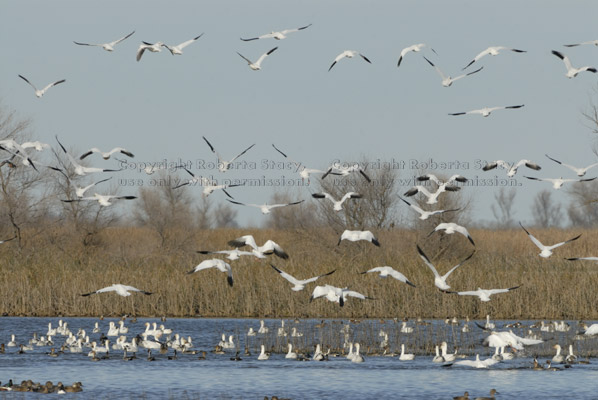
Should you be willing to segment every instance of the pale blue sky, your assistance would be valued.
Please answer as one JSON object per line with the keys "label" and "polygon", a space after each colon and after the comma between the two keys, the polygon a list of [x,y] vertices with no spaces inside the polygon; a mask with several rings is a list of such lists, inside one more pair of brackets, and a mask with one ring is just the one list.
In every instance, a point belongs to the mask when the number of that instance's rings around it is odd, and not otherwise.
{"label": "pale blue sky", "polygon": [[[175,1],[24,1],[5,1],[0,4],[0,43],[2,50],[0,97],[4,105],[33,120],[35,137],[54,146],[57,133],[65,145],[83,151],[91,147],[110,148],[121,145],[136,154],[135,161],[215,159],[201,138],[204,134],[221,153],[232,156],[253,143],[258,143],[243,159],[257,163],[257,170],[230,172],[230,178],[280,176],[282,172],[261,170],[262,159],[281,160],[271,142],[308,167],[325,169],[332,160],[378,159],[456,161],[469,162],[471,168],[446,171],[474,178],[504,177],[504,171],[483,172],[474,168],[477,160],[528,158],[541,164],[543,171],[520,170],[516,217],[528,221],[534,194],[550,185],[520,178],[524,175],[547,177],[574,177],[573,173],[546,159],[544,152],[567,163],[583,165],[596,161],[591,149],[594,137],[580,117],[598,80],[594,74],[584,73],[573,79],[566,79],[564,64],[549,52],[556,49],[570,56],[574,65],[598,65],[598,48],[589,45],[566,49],[563,44],[598,39],[595,28],[597,1],[210,1],[195,2]],[[493,44],[528,50],[522,54],[508,52],[495,57],[487,56],[472,66],[484,66],[483,71],[443,88],[439,77],[418,53],[408,53],[399,69],[396,65],[401,48],[424,41],[439,54],[422,52],[453,77],[478,53]],[[167,50],[146,54],[139,63],[134,57],[141,40],[177,44],[204,32],[204,36],[185,49],[182,56],[171,56]],[[465,188],[475,201],[474,218],[493,219],[490,209],[496,187]],[[525,104],[523,109],[498,111],[487,118],[472,116],[451,117],[446,114],[489,106]],[[275,30],[314,24],[280,42],[272,39],[243,42],[239,37],[254,37]],[[271,189],[247,188],[230,191],[239,202],[262,202],[270,199]],[[72,40],[97,44],[114,40],[134,30],[135,34],[108,53],[99,48],[76,46]],[[17,75],[22,74],[38,86],[63,78],[67,82],[49,90],[41,100]],[[265,60],[260,71],[251,71],[236,51],[253,60],[276,45],[280,48]],[[347,49],[360,51],[372,61],[371,66],[360,59],[344,59],[327,72],[336,55]],[[238,208],[241,223],[262,221],[257,210]],[[92,158],[92,165],[114,166],[118,163]],[[416,172],[408,169],[400,174],[404,179]],[[132,172],[121,176],[150,179]],[[214,193],[214,201],[225,201],[221,193]],[[566,200],[566,195],[556,192],[558,200]],[[306,189],[302,197],[312,202]],[[122,188],[122,194],[138,190]]]}

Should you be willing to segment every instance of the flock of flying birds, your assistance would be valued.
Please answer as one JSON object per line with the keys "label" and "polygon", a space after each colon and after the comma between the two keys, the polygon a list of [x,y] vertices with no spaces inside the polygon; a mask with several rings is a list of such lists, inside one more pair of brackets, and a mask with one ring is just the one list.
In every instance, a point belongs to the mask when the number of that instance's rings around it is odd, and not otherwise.
{"label": "flock of flying birds", "polygon": [[[199,251],[200,253],[225,255],[230,262],[246,255],[262,259],[273,253],[286,260],[289,256],[279,245],[270,239],[259,247],[251,234],[227,242],[234,250]],[[203,195],[207,196],[216,190],[222,190],[232,204],[259,208],[264,215],[277,208],[301,204],[304,200],[281,204],[248,204],[234,200],[226,189],[243,185],[237,184],[220,185],[215,181],[196,175],[188,169],[181,166],[191,177],[174,188],[199,185],[203,188]],[[464,183],[468,179],[460,175],[455,175],[444,181],[431,173],[417,178],[421,182],[433,182],[437,189],[432,192],[423,184],[415,186],[403,194],[409,198],[419,193],[426,197],[426,205],[435,205],[442,193],[455,192],[462,188],[455,183]],[[480,289],[473,291],[451,291],[447,281],[449,275],[472,257],[475,251],[445,274],[441,276],[418,244],[417,253],[435,276],[435,285],[441,292],[476,296],[482,301],[490,301],[490,295],[507,292],[520,287],[516,286],[503,289]],[[119,146],[105,153],[94,146],[76,159],[57,139],[58,144],[68,160],[74,173],[79,176],[100,172],[113,172],[118,170],[84,166],[80,161],[97,152],[106,160],[116,153],[134,158],[133,153]],[[323,170],[306,168],[302,163],[294,161],[273,144],[273,148],[284,157],[296,165],[301,178],[309,179],[311,174],[321,174],[321,180],[329,175],[346,176],[358,173],[368,182],[372,182],[365,170],[357,164],[348,166],[336,163]],[[36,164],[26,150],[32,147],[39,152],[51,146],[38,142],[18,143],[12,139],[0,140],[0,149],[9,153],[10,157],[2,163],[14,166],[15,158],[37,170]],[[84,196],[84,192],[109,179],[103,179],[84,187],[74,186],[75,196],[61,201],[67,202],[96,201],[102,206],[110,206],[114,200],[132,200],[137,197],[96,193],[92,196]],[[371,298],[347,288],[325,285],[315,287],[309,300],[324,297],[343,306],[349,296],[365,300]],[[154,43],[142,42],[137,49],[136,60],[140,61],[145,52],[156,53],[165,48],[173,55],[182,55],[184,49],[202,37],[204,33],[177,45],[170,45],[159,41]],[[533,180],[549,182],[557,190],[566,182],[587,182],[597,178],[583,178],[588,170],[595,167],[598,163],[583,167],[569,165],[545,155],[551,160],[574,171],[578,175],[576,179],[524,177]],[[482,170],[487,171],[498,167],[506,169],[508,177],[513,177],[522,166],[538,171],[541,167],[536,163],[525,159],[515,163],[496,160],[487,164]],[[227,282],[232,287],[234,282],[231,265],[221,259],[216,258],[203,261],[188,273],[215,268],[227,274]],[[330,201],[334,211],[342,211],[344,203],[362,198],[362,194],[350,192],[337,199],[328,192],[312,193],[312,198]],[[381,242],[368,230],[357,231],[345,230],[339,238],[338,245],[344,240],[353,241],[367,241],[379,247]],[[271,264],[273,269],[293,285],[292,290],[297,291],[303,290],[306,285],[335,272],[334,270],[309,279],[298,279]],[[491,46],[476,55],[462,70],[467,69],[488,55],[494,56],[506,51],[521,54],[527,51],[503,46]],[[456,81],[480,72],[484,67],[453,77],[446,74],[428,58],[422,57],[440,76],[442,86],[449,87]],[[461,233],[475,248],[475,242],[465,227],[452,223],[439,223],[428,236],[440,231],[446,234]],[[597,72],[595,67],[587,66],[575,68],[568,57],[561,52],[553,50],[552,54],[562,60],[567,70],[566,76],[572,79],[582,72]],[[231,159],[225,159],[204,136],[203,139],[218,159],[218,170],[224,174],[235,161],[255,146],[253,144]],[[388,265],[371,269],[362,273],[379,273],[381,277],[392,277],[411,286],[416,287],[403,274]],[[248,41],[267,39],[283,40],[290,34],[310,28],[311,24],[293,29],[287,29],[241,40]],[[112,291],[122,296],[128,296],[132,292],[152,293],[129,286],[117,284],[82,295],[84,296]],[[477,114],[487,117],[494,111],[523,108],[523,104],[517,105],[490,107],[448,114],[453,116]],[[540,256],[548,259],[555,248],[575,240],[580,236],[549,246],[543,244],[521,225],[524,231],[541,251]],[[422,221],[436,215],[459,211],[459,209],[441,210],[425,210],[401,197],[403,202],[420,215]],[[134,31],[112,42],[95,44],[74,41],[75,45],[100,47],[109,52],[114,51],[116,46],[133,35]],[[359,58],[371,64],[371,60],[359,51],[347,50],[336,56],[328,71],[343,59]],[[238,52],[252,70],[261,70],[264,60],[279,48],[274,47],[253,61]],[[422,51],[427,45],[421,43],[406,47],[401,51],[396,67],[401,66],[408,54]],[[40,98],[52,87],[65,82],[64,78],[51,83],[40,90],[25,77],[18,75],[34,88],[36,97]],[[63,168],[46,165],[45,167],[61,172],[70,183],[71,180]],[[571,47],[590,44],[598,45],[598,40],[564,46]],[[580,257],[571,259],[597,259]],[[149,174],[154,173],[152,169],[145,171]],[[249,250],[238,250],[248,246]]]}

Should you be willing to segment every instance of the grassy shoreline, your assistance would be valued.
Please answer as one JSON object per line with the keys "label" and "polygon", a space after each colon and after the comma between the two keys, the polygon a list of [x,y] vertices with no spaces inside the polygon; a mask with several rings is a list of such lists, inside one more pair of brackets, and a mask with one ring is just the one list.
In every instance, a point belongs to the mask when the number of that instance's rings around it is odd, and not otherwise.
{"label": "grassy shoreline", "polygon": [[[418,256],[415,247],[418,242],[442,275],[474,250],[463,236],[435,234],[426,240],[426,232],[395,230],[374,232],[380,240],[380,249],[366,242],[343,242],[337,247],[338,236],[332,230],[286,231],[246,229],[201,230],[181,233],[187,237],[184,246],[162,246],[159,238],[150,230],[142,228],[115,227],[102,231],[93,246],[84,246],[66,230],[56,230],[27,241],[22,250],[10,242],[0,246],[0,314],[11,316],[119,316],[125,314],[141,317],[160,317],[303,318],[442,318],[453,316],[480,319],[489,314],[498,319],[598,319],[598,301],[594,295],[598,282],[598,266],[592,261],[567,261],[565,257],[591,256],[598,243],[598,237],[593,230],[531,229],[532,233],[544,243],[555,243],[581,233],[581,239],[557,249],[550,259],[539,258],[537,249],[521,229],[499,231],[471,230],[477,246],[475,255],[451,275],[448,282],[454,290],[474,290],[478,288],[503,288],[522,285],[519,289],[492,297],[491,302],[483,303],[474,297],[440,293],[433,285],[433,275]],[[265,260],[245,258],[231,262],[235,283],[232,288],[226,284],[226,275],[214,269],[186,275],[198,262],[211,257],[197,254],[195,250],[220,250],[229,248],[227,241],[251,232],[259,244],[270,238],[280,244],[291,256],[287,261],[271,256]],[[315,285],[327,284],[355,289],[375,299],[366,301],[350,298],[343,308],[324,299],[308,300]],[[135,294],[125,298],[109,293],[85,297],[79,295],[115,283],[128,284],[154,293],[150,296]],[[306,278],[336,269],[335,273],[307,286],[304,291],[297,292],[270,267],[269,263],[299,278]],[[391,278],[381,279],[373,274],[359,274],[367,269],[388,264],[404,274],[418,286],[413,288]]]}

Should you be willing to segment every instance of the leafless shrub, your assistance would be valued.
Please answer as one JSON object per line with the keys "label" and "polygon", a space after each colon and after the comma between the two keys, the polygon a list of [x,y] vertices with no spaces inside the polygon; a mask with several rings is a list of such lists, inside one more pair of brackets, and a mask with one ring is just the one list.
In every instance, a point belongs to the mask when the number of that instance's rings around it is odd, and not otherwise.
{"label": "leafless shrub", "polygon": [[552,192],[548,190],[543,190],[536,195],[532,209],[532,213],[535,225],[542,228],[546,228],[552,226],[559,226],[561,223],[562,212],[561,211],[561,205],[555,202],[552,197]]}

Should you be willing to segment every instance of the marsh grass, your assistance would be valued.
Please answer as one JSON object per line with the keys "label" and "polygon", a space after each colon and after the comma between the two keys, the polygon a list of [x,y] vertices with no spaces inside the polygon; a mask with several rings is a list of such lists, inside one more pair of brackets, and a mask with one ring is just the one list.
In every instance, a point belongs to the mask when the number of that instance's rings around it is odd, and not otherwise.
{"label": "marsh grass", "polygon": [[[104,230],[94,246],[83,246],[66,231],[55,230],[45,235],[27,239],[27,232],[22,232],[26,245],[20,250],[9,242],[0,247],[0,312],[5,315],[26,316],[119,316],[124,314],[141,316],[204,317],[397,318],[442,318],[453,316],[482,319],[487,313],[498,319],[598,319],[598,302],[595,295],[598,284],[598,265],[588,261],[568,261],[563,258],[596,255],[598,239],[592,230],[533,230],[533,234],[545,243],[556,243],[583,232],[580,239],[557,249],[550,259],[539,258],[537,249],[521,230],[471,230],[477,246],[475,256],[451,275],[448,282],[454,290],[474,290],[478,288],[504,288],[523,285],[510,293],[496,295],[486,304],[474,297],[443,294],[434,287],[432,274],[418,256],[414,244],[419,243],[442,275],[472,252],[473,247],[460,235],[435,234],[426,239],[427,232],[408,230],[392,230],[375,232],[382,245],[378,248],[366,242],[343,242],[337,247],[338,236],[330,230],[289,231],[225,229],[188,232],[195,247],[184,250],[160,246],[160,240],[152,231],[141,228],[116,227]],[[188,275],[188,271],[207,257],[194,251],[226,249],[228,240],[253,232],[258,244],[272,238],[290,254],[287,261],[272,256],[265,260],[246,258],[231,262],[235,281],[233,288],[227,285],[224,274],[214,269]],[[324,283],[353,289],[376,299],[366,301],[350,298],[344,308],[320,298],[309,303],[309,297],[315,285]],[[302,292],[291,292],[290,285],[270,267],[269,263],[299,278],[306,278],[336,269],[334,274],[311,284]],[[112,293],[83,297],[79,295],[115,283],[128,284],[154,293],[150,297],[137,294],[123,298]],[[382,280],[373,274],[359,274],[367,269],[388,264],[404,274],[418,286],[413,288],[390,278]]]}

